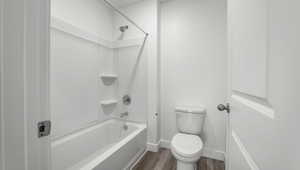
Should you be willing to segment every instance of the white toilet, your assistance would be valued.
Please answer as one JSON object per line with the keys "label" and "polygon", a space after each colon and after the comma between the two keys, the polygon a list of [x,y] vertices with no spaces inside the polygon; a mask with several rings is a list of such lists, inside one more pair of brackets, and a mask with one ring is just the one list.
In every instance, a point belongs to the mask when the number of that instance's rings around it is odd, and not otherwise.
{"label": "white toilet", "polygon": [[176,107],[175,111],[176,113],[176,119],[177,127],[179,132],[172,138],[171,145],[171,151],[173,155],[177,160],[177,170],[197,170],[197,161],[200,159],[203,146],[203,143],[199,135],[200,135],[204,123],[204,119],[206,114],[205,108],[201,107],[197,108],[183,107]]}

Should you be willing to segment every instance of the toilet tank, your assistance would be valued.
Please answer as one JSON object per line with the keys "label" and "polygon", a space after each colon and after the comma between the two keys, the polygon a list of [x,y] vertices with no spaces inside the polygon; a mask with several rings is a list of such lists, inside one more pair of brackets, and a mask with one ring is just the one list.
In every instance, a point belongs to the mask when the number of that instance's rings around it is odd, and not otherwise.
{"label": "toilet tank", "polygon": [[200,135],[201,132],[204,124],[204,120],[206,115],[206,109],[203,107],[177,107],[175,108],[177,128],[179,132],[184,133],[192,134],[196,135]]}

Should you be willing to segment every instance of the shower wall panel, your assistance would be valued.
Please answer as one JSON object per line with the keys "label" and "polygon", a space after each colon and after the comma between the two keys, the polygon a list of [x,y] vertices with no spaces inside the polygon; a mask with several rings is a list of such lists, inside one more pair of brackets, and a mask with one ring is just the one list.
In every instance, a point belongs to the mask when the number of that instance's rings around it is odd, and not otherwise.
{"label": "shower wall panel", "polygon": [[[148,143],[157,144],[159,137],[159,123],[158,125],[159,118],[159,114],[156,114],[159,108],[158,93],[158,59],[159,55],[158,50],[158,7],[159,3],[158,0],[144,0],[120,8],[123,12],[135,22],[149,34],[143,54],[141,57],[138,68],[137,75],[134,81],[135,85],[132,89],[133,104],[128,107],[130,117],[128,118],[131,120],[143,122],[147,122],[148,126],[147,128],[148,132]],[[116,53],[119,63],[117,67],[120,73],[120,80],[119,95],[122,95],[122,91],[126,91],[127,87],[125,81],[130,80],[130,75],[133,69],[133,63],[137,61],[137,57],[140,46],[136,47],[130,47],[119,49]],[[144,38],[144,34],[122,17],[115,13],[114,20],[114,28],[113,40],[131,40],[142,39]],[[124,25],[128,25],[129,28],[123,35],[118,28]]]}
{"label": "shower wall panel", "polygon": [[[100,100],[115,98],[115,85],[108,86],[104,85],[100,77],[101,73],[110,73],[114,72],[113,49],[108,46],[105,46],[92,41],[87,41],[88,37],[96,37],[93,39],[101,39],[107,42],[111,42],[113,33],[112,28],[113,14],[111,10],[100,1],[94,0],[89,1],[81,0],[76,1],[64,0],[52,0],[52,21],[58,20],[62,28],[68,28],[62,31],[52,25],[51,32],[51,69],[50,74],[51,90],[50,94],[51,114],[53,125],[53,136],[54,138],[66,135],[107,119],[108,115],[103,109],[100,104]],[[80,32],[77,36],[73,34]]]}

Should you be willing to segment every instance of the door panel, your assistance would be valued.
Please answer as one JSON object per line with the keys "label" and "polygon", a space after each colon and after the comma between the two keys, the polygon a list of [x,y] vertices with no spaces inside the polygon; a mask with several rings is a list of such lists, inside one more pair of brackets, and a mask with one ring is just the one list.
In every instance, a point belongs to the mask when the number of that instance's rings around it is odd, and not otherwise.
{"label": "door panel", "polygon": [[231,123],[230,121],[232,127],[231,132],[232,147],[238,147],[241,153],[248,153],[246,154],[242,154],[244,158],[247,162],[253,162],[248,164],[247,168],[252,167],[267,167],[272,167],[272,165],[266,165],[273,162],[266,161],[266,159],[274,159],[275,156],[274,151],[274,147],[279,145],[276,140],[276,122],[272,119],[253,108],[246,105],[232,97],[231,102],[232,107],[231,118]]}
{"label": "door panel", "polygon": [[230,152],[231,161],[230,164],[231,169],[248,170],[252,170],[247,161],[250,160],[245,158],[250,156],[245,156],[248,154],[243,153],[242,150],[241,143],[238,143],[239,140],[235,137],[235,139],[233,135],[230,138],[231,141],[234,142],[232,145]]}
{"label": "door panel", "polygon": [[229,153],[227,161],[227,169],[232,170],[245,170],[249,169],[260,170],[298,170],[300,158],[298,157],[300,137],[299,133],[294,133],[296,129],[300,129],[299,121],[300,117],[298,106],[300,105],[300,75],[299,77],[300,69],[300,50],[299,46],[300,34],[300,22],[299,18],[300,14],[299,8],[300,2],[291,0],[283,1],[253,0],[228,0],[228,34],[229,56],[229,66],[230,70],[229,79],[230,84],[229,89],[229,101],[231,104],[231,112],[229,117],[230,127],[228,135],[229,148],[228,149]]}
{"label": "door panel", "polygon": [[261,169],[258,167],[269,167],[265,161],[266,158],[270,159],[272,156],[268,155],[272,152],[272,148],[268,143],[275,144],[271,137],[274,129],[273,125],[274,111],[269,102],[268,97],[268,36],[267,29],[268,19],[267,0],[228,0],[228,6],[229,50],[231,78],[230,98],[229,99],[232,106],[232,110],[230,117],[231,131],[230,129],[229,162],[230,170]]}
{"label": "door panel", "polygon": [[232,63],[232,89],[253,96],[264,98],[266,97],[266,75],[267,77],[266,69],[267,65],[266,61],[267,55],[267,38],[266,34],[267,22],[267,13],[266,0],[231,0],[228,2],[229,20],[231,31],[231,35],[230,33],[231,42],[235,47],[231,49]]}

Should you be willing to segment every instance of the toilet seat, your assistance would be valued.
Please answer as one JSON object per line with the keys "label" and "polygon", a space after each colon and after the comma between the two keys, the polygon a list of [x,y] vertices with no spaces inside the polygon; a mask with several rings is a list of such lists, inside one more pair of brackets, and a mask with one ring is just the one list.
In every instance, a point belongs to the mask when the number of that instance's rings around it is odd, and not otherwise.
{"label": "toilet seat", "polygon": [[203,147],[203,143],[200,137],[195,135],[179,133],[172,138],[171,145],[171,149],[173,153],[183,158],[190,159],[199,159],[201,155],[201,151]]}

